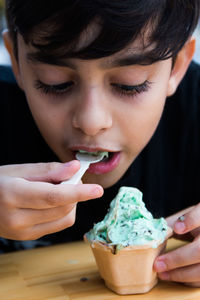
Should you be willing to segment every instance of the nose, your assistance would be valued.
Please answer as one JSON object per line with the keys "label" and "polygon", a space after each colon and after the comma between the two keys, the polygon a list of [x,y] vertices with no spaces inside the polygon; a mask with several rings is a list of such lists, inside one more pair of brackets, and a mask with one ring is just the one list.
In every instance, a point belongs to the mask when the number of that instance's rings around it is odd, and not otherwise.
{"label": "nose", "polygon": [[90,88],[90,90],[81,93],[76,102],[76,106],[74,109],[72,123],[73,127],[82,131],[85,135],[90,136],[94,136],[101,132],[102,132],[112,127],[112,114],[109,102],[106,98],[102,96],[102,93],[98,92],[98,88]]}

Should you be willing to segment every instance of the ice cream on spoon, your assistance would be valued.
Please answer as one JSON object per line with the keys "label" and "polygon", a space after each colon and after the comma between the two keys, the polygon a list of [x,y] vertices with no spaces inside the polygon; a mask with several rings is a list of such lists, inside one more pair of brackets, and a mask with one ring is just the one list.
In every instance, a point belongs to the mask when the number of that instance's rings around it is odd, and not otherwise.
{"label": "ice cream on spoon", "polygon": [[92,163],[96,163],[108,157],[108,152],[104,151],[105,152],[99,151],[93,152],[89,152],[81,150],[80,150],[76,153],[76,157],[80,162],[81,166],[78,172],[68,180],[61,183],[64,184],[78,184],[78,182],[79,182],[86,171]]}

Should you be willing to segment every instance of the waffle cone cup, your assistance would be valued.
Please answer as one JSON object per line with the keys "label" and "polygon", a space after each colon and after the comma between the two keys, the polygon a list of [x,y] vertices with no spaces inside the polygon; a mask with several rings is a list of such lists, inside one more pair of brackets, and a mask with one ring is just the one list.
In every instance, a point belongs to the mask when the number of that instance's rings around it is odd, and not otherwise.
{"label": "waffle cone cup", "polygon": [[152,248],[152,242],[146,245],[138,246],[138,245],[126,247],[120,250],[115,253],[113,246],[108,245],[97,241],[89,242],[94,255],[101,277],[103,278],[107,287],[112,290],[118,294],[132,294],[145,293],[151,290],[157,283],[157,273],[153,269],[153,265],[155,258],[165,250],[167,239],[171,236],[172,232],[171,228],[168,228],[168,233],[164,242],[160,243],[157,248]]}

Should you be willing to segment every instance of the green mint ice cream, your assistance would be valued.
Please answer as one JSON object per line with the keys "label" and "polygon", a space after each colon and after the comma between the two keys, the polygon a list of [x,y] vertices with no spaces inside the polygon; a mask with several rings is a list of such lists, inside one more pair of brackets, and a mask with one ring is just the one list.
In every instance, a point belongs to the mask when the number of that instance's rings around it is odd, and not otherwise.
{"label": "green mint ice cream", "polygon": [[85,154],[89,154],[95,156],[101,155],[107,158],[109,157],[109,155],[107,151],[101,151],[89,152],[84,150],[80,150],[77,152]]}
{"label": "green mint ice cream", "polygon": [[125,247],[133,245],[143,245],[150,244],[152,248],[155,248],[164,241],[167,234],[167,224],[164,218],[154,219],[151,213],[147,210],[143,201],[142,200],[142,193],[138,189],[129,187],[121,187],[116,197],[112,201],[108,212],[102,221],[94,225],[94,227],[86,234],[86,238],[90,241],[99,241],[111,245],[116,246],[117,250],[119,250]]}

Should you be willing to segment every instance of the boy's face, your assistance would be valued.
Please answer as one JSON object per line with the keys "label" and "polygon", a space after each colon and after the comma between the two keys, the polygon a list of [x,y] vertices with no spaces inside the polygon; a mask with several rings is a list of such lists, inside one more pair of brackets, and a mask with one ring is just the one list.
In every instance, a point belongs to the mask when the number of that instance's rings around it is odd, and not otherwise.
{"label": "boy's face", "polygon": [[25,93],[34,118],[45,140],[61,161],[65,162],[74,159],[75,152],[80,149],[88,151],[109,151],[110,154],[108,160],[91,166],[83,178],[83,182],[98,183],[105,187],[109,187],[119,180],[153,135],[159,122],[167,96],[174,92],[171,68],[172,64],[171,59],[144,66],[133,64],[132,56],[144,54],[137,50],[137,43],[112,56],[96,60],[67,59],[64,66],[59,66],[33,62],[27,58],[27,53],[32,53],[34,49],[26,45],[19,35],[18,44],[19,59],[14,69],[19,84]]}

